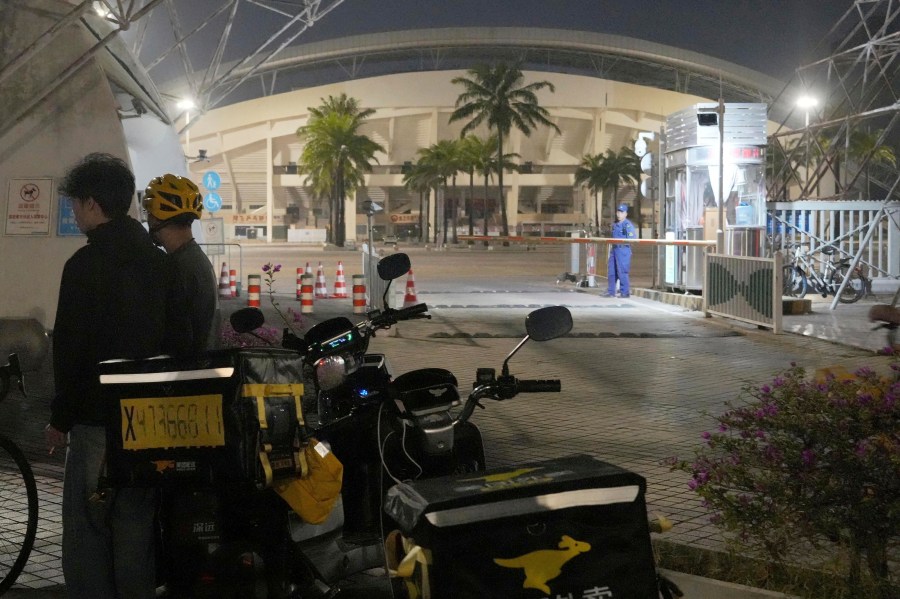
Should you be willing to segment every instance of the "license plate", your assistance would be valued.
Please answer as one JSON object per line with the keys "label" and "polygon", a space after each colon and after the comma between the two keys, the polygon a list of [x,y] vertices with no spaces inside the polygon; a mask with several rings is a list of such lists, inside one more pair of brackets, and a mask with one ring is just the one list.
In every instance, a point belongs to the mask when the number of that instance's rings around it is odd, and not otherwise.
{"label": "license plate", "polygon": [[224,446],[224,422],[222,404],[222,395],[201,395],[176,397],[125,399],[120,399],[121,429],[124,450],[130,450]]}

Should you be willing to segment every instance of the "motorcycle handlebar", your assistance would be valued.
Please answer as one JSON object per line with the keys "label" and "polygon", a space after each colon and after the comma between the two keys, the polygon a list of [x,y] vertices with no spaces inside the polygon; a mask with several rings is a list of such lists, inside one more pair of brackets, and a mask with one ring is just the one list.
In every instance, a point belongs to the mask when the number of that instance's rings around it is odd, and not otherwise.
{"label": "motorcycle handlebar", "polygon": [[427,304],[422,303],[399,309],[393,309],[389,308],[367,321],[366,327],[370,329],[375,329],[388,327],[400,321],[416,318],[430,318],[430,315],[423,315],[428,309]]}
{"label": "motorcycle handlebar", "polygon": [[561,383],[559,379],[533,380],[527,380],[519,379],[517,382],[517,389],[519,393],[561,392]]}
{"label": "motorcycle handlebar", "polygon": [[493,382],[476,387],[466,400],[461,411],[449,426],[453,427],[458,426],[468,421],[476,406],[481,407],[479,400],[483,398],[488,398],[497,400],[510,399],[520,393],[561,392],[561,383],[559,379],[530,380],[524,379],[516,379],[512,377],[506,377]]}

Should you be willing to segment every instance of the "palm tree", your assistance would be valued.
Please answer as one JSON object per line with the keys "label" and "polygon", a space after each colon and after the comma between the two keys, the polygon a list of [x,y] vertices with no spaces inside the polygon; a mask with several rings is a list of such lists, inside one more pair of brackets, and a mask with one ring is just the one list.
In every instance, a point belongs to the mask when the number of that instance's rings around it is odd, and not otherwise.
{"label": "palm tree", "polygon": [[867,199],[871,199],[870,182],[870,165],[884,165],[897,166],[897,158],[893,148],[882,143],[885,130],[878,130],[870,132],[857,129],[850,134],[849,156],[863,168],[865,179],[865,189]]}
{"label": "palm tree", "polygon": [[419,242],[427,241],[427,210],[426,197],[432,189],[436,189],[440,185],[440,181],[426,164],[416,163],[412,167],[408,172],[404,174],[403,181],[404,185],[409,189],[419,193]]}
{"label": "palm tree", "polygon": [[[447,218],[448,212],[445,205],[447,194],[447,184],[450,178],[454,176],[458,169],[457,162],[458,151],[456,142],[449,140],[442,140],[432,145],[418,150],[419,158],[418,164],[433,178],[439,182],[441,192],[436,205],[437,209],[436,215],[440,214],[443,236],[443,243],[447,243]],[[435,243],[437,243],[437,229],[435,235]]]}
{"label": "palm tree", "polygon": [[497,133],[497,161],[503,236],[509,236],[508,221],[503,189],[503,170],[500,166],[503,158],[503,142],[514,126],[527,136],[539,123],[560,132],[559,128],[549,120],[549,112],[538,104],[536,92],[547,87],[552,93],[556,89],[550,82],[542,81],[522,85],[524,77],[519,67],[500,63],[496,66],[480,65],[468,71],[469,77],[455,77],[451,83],[462,85],[465,91],[458,96],[455,109],[450,118],[450,122],[466,119],[472,119],[461,129],[461,136],[465,136],[483,123]]}
{"label": "palm tree", "polygon": [[474,235],[474,184],[475,172],[479,165],[482,150],[484,143],[482,139],[475,135],[471,134],[460,140],[459,151],[460,165],[460,169],[468,173],[470,182],[469,196],[465,206],[468,219],[469,236]]}
{"label": "palm tree", "polygon": [[331,224],[328,241],[343,247],[345,240],[344,206],[346,192],[355,190],[364,183],[364,174],[371,171],[371,164],[376,152],[385,152],[383,147],[358,131],[372,110],[359,110],[358,101],[343,94],[337,98],[330,96],[320,107],[310,109],[310,118],[306,125],[299,128],[296,134],[306,141],[299,161],[308,175],[306,181],[316,197],[331,197]]}
{"label": "palm tree", "polygon": [[600,214],[599,193],[608,186],[609,179],[607,166],[604,159],[604,154],[600,154],[592,155],[588,154],[583,157],[581,163],[575,173],[575,184],[584,186],[593,194],[594,198],[595,221],[594,224],[595,229],[599,234],[600,226]]}
{"label": "palm tree", "polygon": [[640,160],[631,148],[624,146],[617,152],[607,149],[603,157],[603,166],[607,174],[606,186],[612,189],[610,214],[614,214],[617,203],[618,189],[624,185],[630,185],[636,188],[639,184],[641,173]]}

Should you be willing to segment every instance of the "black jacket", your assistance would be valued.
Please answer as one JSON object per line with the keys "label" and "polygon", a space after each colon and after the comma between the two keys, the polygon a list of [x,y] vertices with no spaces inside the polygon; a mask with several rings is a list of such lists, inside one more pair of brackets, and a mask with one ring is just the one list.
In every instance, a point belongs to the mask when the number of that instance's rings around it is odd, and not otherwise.
{"label": "black jacket", "polygon": [[165,352],[179,358],[189,358],[218,347],[218,337],[220,333],[220,327],[215,326],[219,318],[218,293],[218,284],[212,265],[196,241],[192,240],[167,256],[170,279],[167,304],[166,333],[164,345]]}
{"label": "black jacket", "polygon": [[147,358],[162,353],[164,327],[166,282],[165,255],[155,247],[142,225],[130,217],[121,217],[103,224],[87,233],[88,244],[77,251],[66,263],[63,271],[53,336],[53,357],[56,394],[52,402],[51,425],[65,433],[75,424],[105,425],[104,408],[100,395],[97,365],[101,361],[118,358],[131,359]]}

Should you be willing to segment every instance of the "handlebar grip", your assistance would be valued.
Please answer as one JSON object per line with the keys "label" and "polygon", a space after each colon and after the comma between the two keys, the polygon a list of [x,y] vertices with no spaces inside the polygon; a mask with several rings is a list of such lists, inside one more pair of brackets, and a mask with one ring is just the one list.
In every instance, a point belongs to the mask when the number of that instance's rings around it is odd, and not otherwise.
{"label": "handlebar grip", "polygon": [[559,379],[533,380],[520,380],[517,381],[517,388],[519,393],[561,392],[561,383]]}
{"label": "handlebar grip", "polygon": [[397,310],[394,314],[395,320],[404,320],[425,312],[428,310],[427,304],[421,303]]}

